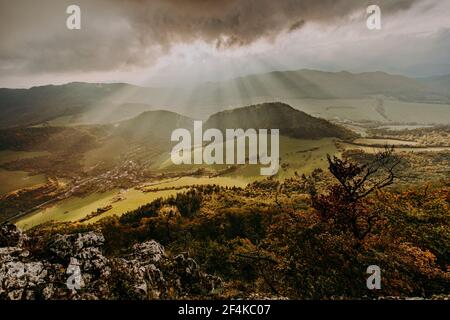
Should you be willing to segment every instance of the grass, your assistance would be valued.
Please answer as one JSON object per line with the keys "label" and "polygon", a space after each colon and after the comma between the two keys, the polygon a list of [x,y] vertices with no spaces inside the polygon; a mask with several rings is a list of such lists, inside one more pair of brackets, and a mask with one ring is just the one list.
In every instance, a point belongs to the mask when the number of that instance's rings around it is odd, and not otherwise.
{"label": "grass", "polygon": [[245,187],[249,181],[240,177],[228,177],[222,176],[220,177],[214,177],[210,178],[206,177],[184,177],[173,179],[166,180],[162,182],[150,183],[146,185],[146,189],[149,190],[159,188],[175,188],[188,185],[202,185],[213,184],[230,187],[234,186],[241,187]]}
{"label": "grass", "polygon": [[400,101],[381,97],[377,97],[383,101],[382,109],[384,109],[384,114],[386,118],[381,114],[377,108],[377,99],[373,98],[357,99],[329,99],[325,100],[321,99],[282,99],[295,108],[315,116],[327,119],[334,119],[358,121],[377,121],[387,123],[391,122],[404,123],[408,123],[429,124],[433,123],[440,124],[448,124],[450,117],[450,106],[442,104],[416,103]]}
{"label": "grass", "polygon": [[280,144],[281,167],[277,177],[282,178],[287,178],[293,176],[295,171],[296,173],[309,175],[315,168],[320,168],[325,170],[328,166],[327,158],[327,154],[334,155],[338,155],[339,152],[335,144],[335,139],[327,138],[316,140],[309,140],[295,139],[282,137]]}
{"label": "grass", "polygon": [[85,216],[98,208],[105,206],[108,202],[117,192],[116,190],[104,193],[96,193],[82,198],[74,197],[64,200],[51,207],[40,210],[25,217],[18,221],[16,224],[23,229],[28,229],[32,227],[46,222],[53,221],[63,222],[66,221],[75,221]]}
{"label": "grass", "polygon": [[147,189],[158,188],[176,188],[178,189],[162,190],[154,192],[144,192],[135,189],[119,190],[114,190],[103,193],[95,193],[82,198],[78,197],[72,197],[62,201],[52,206],[33,213],[23,218],[16,223],[19,227],[25,230],[46,222],[52,221],[61,222],[76,221],[95,211],[108,205],[112,205],[112,209],[98,216],[87,221],[86,223],[91,223],[108,216],[116,215],[120,215],[128,211],[133,210],[160,197],[165,198],[182,191],[178,188],[187,185],[214,184],[218,184],[226,186],[232,186],[237,185],[244,186],[246,182],[236,179],[223,177],[209,178],[184,177],[177,180],[170,180],[154,185],[149,184]]}
{"label": "grass", "polygon": [[[184,186],[213,184],[231,187],[236,186],[243,187],[250,182],[266,177],[260,175],[260,165],[247,165],[241,166],[235,171],[222,176],[212,178],[204,177],[184,177],[142,184],[141,188],[151,192],[143,192],[137,189],[115,190],[109,192],[92,194],[82,198],[74,197],[64,200],[48,208],[42,209],[21,219],[17,224],[20,228],[27,229],[40,224],[51,221],[65,222],[79,220],[98,209],[111,205],[112,209],[84,223],[91,223],[108,216],[120,215],[152,201],[159,197],[168,197],[182,191]],[[295,172],[299,174],[309,174],[316,168],[326,169],[327,165],[326,154],[338,154],[339,152],[335,144],[335,139],[329,138],[314,140],[307,140],[297,139],[280,136],[280,168],[276,178],[281,179],[293,176]],[[161,172],[190,169],[203,166],[175,166],[167,162],[167,155],[160,159],[162,164],[160,168]],[[212,166],[216,169],[225,167],[225,165]]]}
{"label": "grass", "polygon": [[109,139],[107,143],[98,148],[89,151],[84,154],[83,158],[82,163],[85,169],[88,169],[100,163],[114,164],[120,156],[120,154],[126,151],[128,146],[127,141],[119,137]]}
{"label": "grass", "polygon": [[[276,179],[283,179],[291,177],[296,173],[309,175],[315,168],[326,169],[328,165],[326,157],[327,154],[335,155],[339,153],[333,139],[329,138],[314,140],[297,139],[281,136],[280,139],[280,167]],[[260,171],[261,165],[257,165],[246,165],[239,167],[236,171],[229,174],[227,176],[239,177],[248,181],[266,178],[260,175]]]}
{"label": "grass", "polygon": [[396,146],[401,145],[408,145],[413,146],[418,145],[418,143],[413,141],[408,141],[392,139],[384,139],[366,138],[362,138],[360,139],[356,139],[352,142],[359,144],[366,145],[392,145]]}
{"label": "grass", "polygon": [[[38,175],[30,176],[27,172],[21,171],[11,171],[0,169],[0,195],[1,195],[20,189],[44,183],[47,181],[45,175]],[[48,152],[29,152],[23,151],[1,150],[0,153],[0,164],[3,164],[23,159],[31,158],[48,155]]]}
{"label": "grass", "polygon": [[[326,168],[328,164],[327,165],[326,154],[336,154],[340,151],[338,151],[333,138],[326,138],[314,140],[301,139],[297,139],[284,136],[280,136],[280,166],[283,165],[283,168],[280,167],[277,177],[282,178],[293,176],[295,171],[299,174],[309,174],[316,168]],[[173,165],[170,159],[170,155],[166,154],[165,157],[160,159],[160,164],[158,169],[162,172],[167,171],[173,172],[191,170],[198,168],[214,169],[216,170],[225,169],[228,165]],[[253,165],[248,164],[241,165],[234,171],[225,175],[227,177],[233,177],[248,182],[266,177],[260,175],[260,168],[263,167],[259,164]]]}
{"label": "grass", "polygon": [[0,153],[0,164],[2,164],[23,159],[45,156],[49,155],[50,153],[46,151],[38,152],[19,151],[5,150],[1,150]]}
{"label": "grass", "polygon": [[[450,151],[450,147],[412,147],[396,146],[394,149],[395,152],[411,152],[415,153],[426,152],[437,152]],[[342,143],[343,147],[348,150],[352,149],[356,149],[364,151],[366,153],[373,154],[384,150],[384,147],[376,146],[377,145],[371,146],[366,146],[350,144],[346,143]],[[365,140],[369,140],[371,139],[367,139]]]}
{"label": "grass", "polygon": [[2,195],[16,190],[33,186],[40,184],[43,184],[47,182],[46,175],[38,175],[30,176],[27,172],[21,171],[11,171],[0,169],[0,195]]}

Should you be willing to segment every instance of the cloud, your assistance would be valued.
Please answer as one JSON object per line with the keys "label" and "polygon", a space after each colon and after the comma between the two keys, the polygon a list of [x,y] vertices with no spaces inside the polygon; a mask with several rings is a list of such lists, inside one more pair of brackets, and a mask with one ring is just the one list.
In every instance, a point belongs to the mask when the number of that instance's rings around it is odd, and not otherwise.
{"label": "cloud", "polygon": [[[78,31],[65,29],[66,9],[74,1],[66,0],[40,0],[37,7],[35,0],[16,0],[0,3],[0,72],[9,76],[16,75],[76,72],[89,72],[123,70],[151,65],[168,52],[176,44],[202,41],[222,50],[247,46],[261,39],[272,41],[282,34],[297,31],[309,23],[315,23],[327,25],[343,23],[357,13],[363,15],[368,2],[357,0],[160,0],[145,1],[141,0],[77,0],[82,12],[82,29]],[[383,14],[390,14],[409,8],[421,0],[384,0],[379,2],[383,10]]]}
{"label": "cloud", "polygon": [[[242,46],[250,44],[261,38],[275,38],[278,34],[295,30],[302,27],[305,23],[316,22],[327,24],[342,22],[356,12],[365,13],[365,9],[370,1],[352,0],[208,0],[166,0],[146,1],[138,0],[122,1],[118,0],[118,4],[123,7],[123,11],[133,28],[143,39],[169,45],[175,42],[199,39],[211,43],[221,43],[220,47],[227,47]],[[420,0],[378,1],[383,8],[383,14],[388,14],[409,8]]]}

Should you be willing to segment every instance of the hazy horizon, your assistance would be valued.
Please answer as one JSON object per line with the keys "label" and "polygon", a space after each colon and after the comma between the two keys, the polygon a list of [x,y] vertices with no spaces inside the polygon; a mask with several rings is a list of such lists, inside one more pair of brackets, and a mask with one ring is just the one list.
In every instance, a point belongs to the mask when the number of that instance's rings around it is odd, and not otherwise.
{"label": "hazy horizon", "polygon": [[[350,71],[337,69],[336,71],[330,70],[324,70],[303,68],[301,69],[297,69],[275,70],[256,73],[243,74],[243,75],[216,80],[207,80],[191,83],[187,86],[193,86],[211,83],[217,83],[235,80],[241,78],[252,76],[265,75],[278,72],[292,72],[311,71],[327,73],[349,73],[355,75],[371,73],[383,73],[395,76],[401,76],[413,79],[423,79],[445,77],[450,76],[450,73],[441,74],[437,74],[429,76],[410,76],[406,74],[396,73],[392,73],[381,70],[374,70],[354,72]],[[68,78],[66,81],[45,83],[30,86],[4,87],[0,87],[0,89],[29,89],[37,87],[67,85],[75,83],[98,84],[125,84],[145,88],[151,88],[155,89],[162,88],[172,88],[183,87],[183,85],[173,86],[175,87],[167,86],[155,86],[138,83],[118,81],[91,82],[89,81],[71,81]]]}

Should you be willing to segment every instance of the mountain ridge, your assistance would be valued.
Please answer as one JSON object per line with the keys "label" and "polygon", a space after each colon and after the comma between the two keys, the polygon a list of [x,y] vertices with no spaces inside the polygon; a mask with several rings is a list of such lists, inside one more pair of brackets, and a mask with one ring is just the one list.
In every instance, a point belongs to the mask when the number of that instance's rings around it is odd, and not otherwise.
{"label": "mountain ridge", "polygon": [[146,104],[152,109],[164,109],[196,117],[205,117],[232,106],[253,105],[259,100],[278,101],[285,99],[352,99],[383,96],[401,101],[446,104],[450,104],[450,76],[419,79],[378,71],[374,72],[351,73],[346,71],[328,72],[306,69],[293,71],[275,71],[268,73],[251,75],[219,82],[208,82],[195,87],[187,86],[175,88],[157,88],[137,86],[124,83],[95,83],[73,82],[62,85],[50,85],[33,87],[29,89],[0,89],[0,128],[35,125],[58,118],[99,111],[106,113],[111,112],[119,105],[129,103]]}

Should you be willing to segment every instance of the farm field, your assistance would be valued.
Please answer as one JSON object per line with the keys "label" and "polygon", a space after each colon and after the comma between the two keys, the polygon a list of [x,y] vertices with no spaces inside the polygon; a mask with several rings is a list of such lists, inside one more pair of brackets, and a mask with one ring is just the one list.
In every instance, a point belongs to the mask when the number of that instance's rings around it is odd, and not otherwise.
{"label": "farm field", "polygon": [[47,180],[45,175],[38,175],[30,176],[27,172],[23,171],[9,171],[4,169],[0,169],[0,182],[1,180],[0,189],[0,196],[13,191],[20,189],[34,186],[45,183]]}
{"label": "farm field", "polygon": [[22,151],[4,150],[0,150],[0,164],[3,164],[9,162],[16,161],[21,159],[25,159],[43,156],[49,155],[49,152],[43,151],[36,152]]}
{"label": "farm field", "polygon": [[[401,146],[403,147],[395,147],[394,152],[400,153],[403,152],[421,153],[422,152],[437,152],[450,151],[450,147],[405,147]],[[356,149],[364,151],[365,153],[372,154],[379,152],[385,149],[383,147],[375,145],[373,146],[368,146],[358,145],[346,143],[342,143],[345,149],[349,150],[350,149]]]}
{"label": "farm field", "polygon": [[362,121],[368,121],[384,123],[388,124],[392,122],[404,124],[448,124],[450,117],[450,106],[446,104],[436,104],[411,102],[407,102],[382,98],[366,99],[330,99],[326,100],[308,99],[290,99],[285,102],[300,110],[315,116],[331,120]]}
{"label": "farm field", "polygon": [[[115,215],[119,216],[124,213],[135,209],[160,197],[166,198],[184,190],[183,186],[195,185],[216,184],[224,186],[245,186],[246,182],[242,180],[228,177],[203,178],[191,177],[185,177],[175,180],[173,179],[156,183],[143,184],[148,192],[144,192],[133,188],[125,190],[113,190],[103,193],[94,193],[82,198],[78,197],[72,197],[62,201],[50,207],[39,210],[32,213],[16,222],[18,226],[24,229],[29,229],[33,227],[50,221],[61,222],[75,222],[81,219],[100,208],[112,205],[111,209],[100,215],[88,220],[84,223],[91,223],[106,217]],[[166,190],[150,191],[157,188]]]}
{"label": "farm field", "polygon": [[[45,175],[38,175],[30,176],[27,172],[23,171],[11,171],[0,168],[0,195],[1,195],[20,189],[34,186],[40,184],[45,183],[47,180]],[[31,158],[48,155],[48,152],[29,152],[23,151],[1,150],[0,153],[0,165],[3,164],[23,159]]]}
{"label": "farm field", "polygon": [[414,146],[418,145],[418,143],[414,141],[408,141],[392,139],[387,139],[367,138],[364,138],[360,139],[355,139],[353,142],[357,144],[378,145],[391,145],[396,146],[407,145]]}
{"label": "farm field", "polygon": [[[296,172],[299,174],[309,174],[316,168],[325,168],[327,165],[326,154],[337,155],[339,152],[335,144],[336,139],[332,138],[312,139],[297,139],[284,136],[280,136],[280,147],[279,151],[280,161],[280,169],[275,178],[282,179],[292,176]],[[217,170],[227,169],[227,165],[189,165],[177,166],[172,164],[170,158],[170,154],[166,154],[154,163],[160,163],[156,169],[163,171],[192,170],[200,168],[211,168]],[[247,164],[240,165],[232,172],[225,174],[228,177],[237,177],[249,182],[263,178],[260,174],[261,165],[254,165]],[[246,153],[248,156],[248,149]]]}

